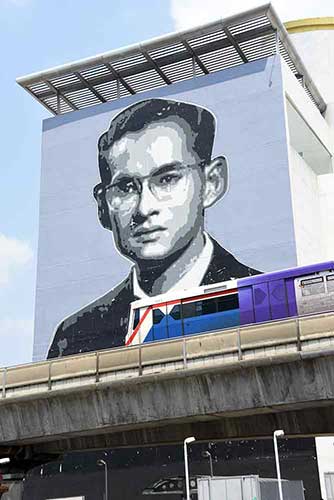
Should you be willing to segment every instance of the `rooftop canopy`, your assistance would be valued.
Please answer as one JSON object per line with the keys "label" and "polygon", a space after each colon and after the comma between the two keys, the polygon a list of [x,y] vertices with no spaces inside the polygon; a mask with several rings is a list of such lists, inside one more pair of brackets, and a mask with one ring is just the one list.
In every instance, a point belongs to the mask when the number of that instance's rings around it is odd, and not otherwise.
{"label": "rooftop canopy", "polygon": [[325,109],[326,105],[295,49],[284,26],[270,3],[228,18],[222,19],[184,31],[173,33],[75,62],[19,78],[16,81],[53,114],[62,114],[120,98],[228,68],[280,53],[302,86],[309,97],[322,113]]}

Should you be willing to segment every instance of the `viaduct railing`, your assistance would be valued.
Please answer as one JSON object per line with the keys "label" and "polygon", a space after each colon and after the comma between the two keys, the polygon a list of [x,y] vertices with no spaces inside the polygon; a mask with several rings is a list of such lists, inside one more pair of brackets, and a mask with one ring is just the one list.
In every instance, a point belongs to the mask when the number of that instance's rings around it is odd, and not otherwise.
{"label": "viaduct railing", "polygon": [[234,364],[238,366],[253,359],[258,361],[270,357],[274,359],[292,353],[308,354],[315,351],[334,352],[334,312],[294,318],[189,336],[151,343],[87,353],[23,365],[0,369],[0,402],[25,397],[30,397],[39,393],[61,390],[103,382],[122,381],[132,378],[170,373],[180,370],[200,369],[223,365],[230,366]]}

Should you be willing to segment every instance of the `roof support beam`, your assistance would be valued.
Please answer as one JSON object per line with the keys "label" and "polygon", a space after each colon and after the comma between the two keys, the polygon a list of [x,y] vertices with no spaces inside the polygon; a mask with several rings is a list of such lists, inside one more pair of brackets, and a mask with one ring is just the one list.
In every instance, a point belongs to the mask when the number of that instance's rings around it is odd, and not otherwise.
{"label": "roof support beam", "polygon": [[[227,47],[233,47],[243,62],[247,63],[248,59],[240,44],[253,40],[256,48],[260,50],[261,38],[277,31],[280,39],[280,51],[292,71],[303,75],[306,92],[312,95],[312,99],[321,112],[325,111],[326,104],[290,40],[287,31],[270,3],[237,15],[222,19],[188,30],[168,35],[112,51],[79,61],[16,79],[18,83],[29,92],[53,113],[57,114],[56,105],[50,108],[48,104],[44,104],[49,98],[55,99],[55,88],[46,86],[56,78],[67,77],[83,71],[103,64],[111,70],[108,74],[99,74],[85,83],[81,80],[69,78],[68,83],[59,87],[62,93],[60,102],[66,102],[66,95],[75,92],[95,88],[99,85],[107,84],[115,79],[120,84],[131,94],[136,94],[135,90],[125,80],[135,75],[141,80],[141,76],[145,77],[144,73],[154,69],[168,86],[173,83],[168,75],[164,72],[164,68],[171,64],[176,65],[189,58],[190,54],[194,65],[199,67],[203,73],[207,74],[206,67],[202,61],[203,54],[210,62],[210,54]],[[121,75],[109,65],[130,58],[136,58],[140,54],[145,57],[141,60],[128,65],[124,64],[120,71]],[[174,44],[183,44],[186,50],[177,51],[169,50]],[[225,38],[210,36],[220,31],[225,33]],[[160,51],[159,56],[152,59],[151,53],[156,50]],[[232,26],[240,26],[238,33],[232,34]],[[196,47],[192,48],[188,41],[196,39]],[[66,104],[72,109],[76,109],[68,99]],[[262,51],[258,50],[256,58],[260,58]],[[78,102],[77,108],[81,108],[82,102]]]}
{"label": "roof support beam", "polygon": [[88,82],[86,78],[85,78],[78,72],[74,72],[74,74],[90,91],[103,103],[107,102],[105,98]]}
{"label": "roof support beam", "polygon": [[128,92],[133,95],[136,93],[134,90],[113,67],[110,63],[106,62],[105,61],[105,66],[110,70],[116,80],[119,81]]}
{"label": "roof support beam", "polygon": [[112,62],[133,56],[145,50],[149,52],[156,49],[180,42],[181,38],[189,40],[199,36],[209,34],[221,29],[222,26],[230,26],[247,22],[260,16],[272,19],[272,23],[279,20],[271,4],[266,4],[249,10],[223,19],[219,19],[181,32],[167,34],[150,40],[132,45],[78,61],[70,63],[44,71],[25,76],[17,79],[17,82],[24,87],[43,80],[57,78],[62,75],[66,75],[75,71],[80,71],[84,66],[85,69],[94,67],[108,61]]}
{"label": "roof support beam", "polygon": [[57,115],[61,114],[61,100],[60,102],[61,95],[59,91],[57,91]]}
{"label": "roof support beam", "polygon": [[239,55],[244,63],[247,63],[248,61],[247,57],[246,56],[232,34],[231,33],[227,27],[223,27],[223,31],[225,32],[226,36],[235,49],[236,51]]}
{"label": "roof support beam", "polygon": [[57,101],[60,97],[72,110],[76,110],[78,109],[67,97],[62,94],[60,90],[55,87],[50,81],[46,80],[45,82],[54,93],[57,97]]}
{"label": "roof support beam", "polygon": [[204,64],[200,59],[196,53],[186,40],[183,40],[182,42],[187,51],[190,53],[193,58],[204,74],[209,74],[209,71]]}
{"label": "roof support beam", "polygon": [[[152,69],[152,63],[147,60],[146,61],[122,70],[122,76],[113,68],[110,62],[104,62],[105,66],[108,67],[112,74],[113,78],[119,79],[121,84],[132,94],[136,93],[124,79],[126,77],[135,75]],[[225,38],[206,43],[196,48],[196,53],[197,57],[212,52],[229,47],[232,45],[229,39]],[[171,64],[181,62],[189,58],[189,54],[186,50],[175,53],[161,56],[153,63],[157,65],[158,70],[162,72],[161,67]],[[235,38],[237,44],[262,36],[272,34],[274,30],[271,26],[265,26],[251,30],[246,33],[240,33]],[[90,82],[94,86],[109,82],[112,79],[110,74],[100,76]],[[70,92],[82,89],[86,87],[80,82],[75,82],[70,84],[66,88],[66,92]],[[47,92],[43,91],[38,98],[43,99],[54,95],[54,92]],[[168,77],[164,74],[165,78]]]}
{"label": "roof support beam", "polygon": [[165,74],[158,65],[152,58],[145,50],[142,50],[141,52],[149,63],[150,63],[163,80],[168,85],[172,84],[172,82]]}

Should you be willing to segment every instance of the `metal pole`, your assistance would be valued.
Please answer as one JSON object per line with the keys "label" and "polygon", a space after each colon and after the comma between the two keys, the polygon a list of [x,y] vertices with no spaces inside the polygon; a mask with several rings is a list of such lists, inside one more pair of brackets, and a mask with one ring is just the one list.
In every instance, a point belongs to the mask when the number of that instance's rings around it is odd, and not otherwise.
{"label": "metal pole", "polygon": [[243,355],[242,354],[241,339],[240,332],[240,328],[238,328],[237,331],[237,337],[238,353],[238,359],[239,361],[242,360]]}
{"label": "metal pole", "polygon": [[100,379],[99,370],[100,359],[99,357],[99,353],[98,351],[95,353],[96,357],[96,367],[95,382],[98,383]]}
{"label": "metal pole", "polygon": [[213,476],[213,464],[212,457],[211,453],[207,450],[202,453],[203,458],[204,457],[208,457],[209,458],[210,470],[210,474],[212,478]]}
{"label": "metal pole", "polygon": [[282,430],[276,430],[273,435],[274,447],[275,458],[277,475],[279,491],[279,496],[280,500],[283,500],[283,496],[281,478],[280,468],[279,457],[278,449],[277,438],[280,437],[284,436],[284,431]]}
{"label": "metal pole", "polygon": [[48,390],[51,390],[52,388],[52,363],[51,361],[47,362],[49,363],[48,368]]}
{"label": "metal pole", "polygon": [[106,461],[102,459],[99,459],[97,462],[98,465],[102,465],[104,466],[105,478],[104,476],[105,484],[105,500],[108,500],[108,469]]}
{"label": "metal pole", "polygon": [[210,474],[212,478],[213,476],[213,468],[212,457],[210,453],[208,451],[209,455],[210,469]]}
{"label": "metal pole", "polygon": [[212,500],[212,483],[211,485],[212,478],[212,474],[210,478],[209,476],[208,486],[209,486],[208,490],[209,488],[209,500]]}
{"label": "metal pole", "polygon": [[106,500],[108,500],[108,471],[106,461],[105,463],[105,494]]}
{"label": "metal pole", "polygon": [[186,500],[191,500],[190,496],[189,477],[188,460],[187,445],[194,441],[195,441],[195,437],[189,437],[185,439],[184,440],[184,455],[185,473],[186,493]]}
{"label": "metal pole", "polygon": [[296,324],[297,338],[297,350],[298,352],[302,350],[301,342],[300,331],[300,320],[297,316],[296,320]]}

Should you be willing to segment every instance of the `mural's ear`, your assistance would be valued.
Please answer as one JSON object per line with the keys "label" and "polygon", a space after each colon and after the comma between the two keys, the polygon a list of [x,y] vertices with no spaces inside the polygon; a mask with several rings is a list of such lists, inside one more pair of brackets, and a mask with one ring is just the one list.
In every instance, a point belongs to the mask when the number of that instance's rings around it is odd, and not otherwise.
{"label": "mural's ear", "polygon": [[224,196],[227,191],[228,187],[228,167],[226,158],[222,156],[217,157],[204,167],[205,182],[204,199],[203,197],[204,204],[204,208],[208,208],[215,203]]}
{"label": "mural's ear", "polygon": [[105,189],[104,185],[101,183],[95,186],[93,192],[94,197],[97,202],[98,208],[98,216],[101,223],[104,228],[111,230],[111,226],[109,213],[107,204],[105,196]]}

